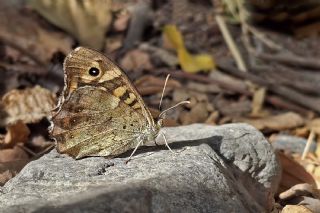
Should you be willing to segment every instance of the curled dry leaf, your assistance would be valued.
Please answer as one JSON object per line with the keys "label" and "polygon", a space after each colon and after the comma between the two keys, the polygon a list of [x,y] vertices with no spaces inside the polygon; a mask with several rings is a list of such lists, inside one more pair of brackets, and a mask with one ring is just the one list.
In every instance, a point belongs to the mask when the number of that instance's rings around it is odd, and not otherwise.
{"label": "curled dry leaf", "polygon": [[292,112],[288,112],[282,114],[270,116],[268,117],[256,119],[240,119],[237,121],[248,123],[260,130],[279,130],[277,131],[290,129],[303,125],[305,121],[304,120],[299,114]]}
{"label": "curled dry leaf", "polygon": [[286,191],[279,194],[279,198],[282,200],[287,200],[291,199],[295,197],[302,196],[312,196],[312,197],[320,199],[320,191],[314,186],[307,183],[301,183],[303,184],[299,184],[295,185]]}
{"label": "curled dry leaf", "polygon": [[4,126],[15,123],[20,120],[25,123],[33,123],[38,121],[45,117],[49,116],[51,111],[55,105],[56,97],[53,93],[46,89],[42,88],[39,86],[35,86],[35,87],[22,90],[13,90],[8,93],[2,97],[1,104],[0,115],[1,117],[0,122],[0,126]]}
{"label": "curled dry leaf", "polygon": [[18,143],[23,143],[27,142],[30,131],[26,124],[19,120],[15,123],[13,124],[9,124],[7,128],[7,132],[4,139],[4,145],[7,146],[13,146]]}
{"label": "curled dry leaf", "polygon": [[[279,196],[280,200],[282,204],[294,204],[304,206],[311,210],[313,211],[311,212],[319,212],[320,210],[320,191],[313,185],[312,185],[305,183],[301,183],[303,184],[298,184],[292,187],[286,191],[281,193]],[[298,212],[302,212],[304,211],[300,211]]]}
{"label": "curled dry leaf", "polygon": [[102,49],[104,45],[104,38],[105,34],[109,27],[112,19],[111,9],[112,5],[112,0],[79,1],[71,0],[30,0],[29,3],[36,11],[47,19],[53,24],[65,30],[76,38],[84,46],[88,46],[95,49]]}

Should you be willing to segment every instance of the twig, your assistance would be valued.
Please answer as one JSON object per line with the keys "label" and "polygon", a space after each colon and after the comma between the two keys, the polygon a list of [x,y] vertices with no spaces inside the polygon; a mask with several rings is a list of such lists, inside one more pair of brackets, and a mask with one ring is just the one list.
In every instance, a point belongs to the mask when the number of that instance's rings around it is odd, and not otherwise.
{"label": "twig", "polygon": [[224,89],[234,92],[240,93],[246,95],[252,95],[252,93],[251,92],[247,90],[232,84],[226,82],[219,79],[216,79],[210,78],[207,76],[196,75],[180,71],[173,71],[166,69],[161,69],[157,71],[154,72],[156,72],[167,75],[168,74],[176,78],[183,79],[187,79],[205,83],[210,84],[215,84]]}
{"label": "twig", "polygon": [[273,50],[279,51],[284,49],[283,48],[281,45],[277,44],[266,36],[265,34],[258,30],[256,28],[245,22],[246,23],[242,23],[247,30],[249,31],[258,39],[268,47]]}
{"label": "twig", "polygon": [[279,108],[286,109],[288,110],[297,112],[304,115],[308,117],[310,117],[311,114],[312,116],[312,111],[310,111],[300,106],[288,101],[284,100],[284,99],[274,95],[268,95],[266,98],[267,102]]}
{"label": "twig", "polygon": [[240,71],[246,72],[247,70],[246,64],[245,63],[236,44],[229,31],[225,22],[225,21],[221,15],[216,15],[216,20],[220,30],[227,44],[227,45],[233,56]]}
{"label": "twig", "polygon": [[43,75],[47,74],[47,69],[44,69],[44,67],[36,65],[18,64],[9,64],[4,62],[0,62],[0,67],[1,67],[5,68],[5,70],[11,70],[15,72],[22,73],[30,73],[34,74]]}
{"label": "twig", "polygon": [[[222,88],[232,92],[239,93],[243,95],[250,96],[250,98],[253,94],[249,91],[240,87],[236,86],[233,84],[229,84],[221,80],[219,80],[206,77],[208,76],[195,75],[179,71],[173,71],[165,69],[154,71],[152,72],[157,72],[157,73],[162,75],[166,75],[170,73],[172,77],[182,79],[184,80],[187,79],[191,80],[208,84],[213,84],[217,85]],[[283,109],[295,111],[300,113],[304,115],[308,115],[311,113],[308,110],[291,102],[282,99],[276,96],[269,95],[266,97],[266,101],[271,104],[275,106]]]}
{"label": "twig", "polygon": [[310,149],[310,147],[314,139],[315,135],[314,129],[313,131],[312,128],[308,138],[305,148],[303,152],[302,157],[301,159],[304,160],[306,156]]}
{"label": "twig", "polygon": [[307,67],[305,68],[320,69],[320,62],[318,59],[312,58],[308,58],[302,57],[292,54],[271,54],[254,52],[252,53],[255,54],[256,57],[263,59],[267,61],[278,62],[283,63],[289,65]]}
{"label": "twig", "polygon": [[31,150],[23,145],[19,144],[17,144],[17,148],[18,147],[32,156],[32,157],[36,155],[36,153]]}
{"label": "twig", "polygon": [[248,72],[241,72],[236,68],[228,65],[222,64],[221,63],[217,66],[220,68],[224,71],[235,76],[252,81],[254,83],[258,84],[258,85],[267,87],[268,90],[273,92],[275,94],[279,95],[288,99],[293,102],[312,110],[316,111],[316,112],[320,113],[320,99],[317,99],[309,97],[285,86],[275,84],[271,82],[266,81],[266,80]]}

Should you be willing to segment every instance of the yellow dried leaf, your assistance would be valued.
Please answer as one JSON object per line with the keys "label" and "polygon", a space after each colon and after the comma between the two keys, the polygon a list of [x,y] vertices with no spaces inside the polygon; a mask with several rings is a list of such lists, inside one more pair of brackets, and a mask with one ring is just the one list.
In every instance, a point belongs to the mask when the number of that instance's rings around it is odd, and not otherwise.
{"label": "yellow dried leaf", "polygon": [[183,36],[181,35],[180,31],[178,31],[175,25],[166,25],[163,30],[165,39],[167,39],[167,40],[176,51],[178,55],[179,62],[183,70],[190,73],[195,73],[201,71],[211,71],[214,67],[215,69],[215,64],[213,59],[210,55],[206,54],[202,54],[194,55],[189,53],[184,44]]}
{"label": "yellow dried leaf", "polygon": [[175,25],[166,25],[163,30],[165,37],[170,43],[173,47],[174,48],[177,50],[181,48],[185,48],[183,38],[181,34],[177,29]]}

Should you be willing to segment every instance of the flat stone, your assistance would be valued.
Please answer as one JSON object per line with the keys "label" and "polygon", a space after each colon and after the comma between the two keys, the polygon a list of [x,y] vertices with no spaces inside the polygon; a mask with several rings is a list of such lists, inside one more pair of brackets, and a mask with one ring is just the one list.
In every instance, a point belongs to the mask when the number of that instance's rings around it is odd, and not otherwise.
{"label": "flat stone", "polygon": [[[37,160],[30,163],[15,177],[0,188],[0,212],[162,212],[267,212],[273,207],[273,197],[278,185],[280,177],[280,168],[275,154],[271,146],[260,132],[253,127],[246,124],[231,124],[220,126],[212,126],[201,124],[194,124],[186,126],[167,128],[162,129],[175,154],[171,152],[164,146],[141,147],[128,164],[125,163],[130,152],[113,159],[107,159],[100,157],[93,157],[80,160],[75,160],[68,156],[59,154],[54,150]],[[157,143],[163,143],[159,137]]]}

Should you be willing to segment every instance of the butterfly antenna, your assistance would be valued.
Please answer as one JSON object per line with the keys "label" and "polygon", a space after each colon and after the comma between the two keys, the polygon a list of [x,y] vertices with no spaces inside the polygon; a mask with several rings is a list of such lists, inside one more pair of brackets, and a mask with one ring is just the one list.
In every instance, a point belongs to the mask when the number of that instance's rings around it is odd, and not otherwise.
{"label": "butterfly antenna", "polygon": [[173,106],[163,111],[159,114],[159,118],[163,118],[162,117],[166,112],[175,108],[183,104],[190,104],[190,101],[182,101]]}
{"label": "butterfly antenna", "polygon": [[163,99],[166,86],[170,76],[170,74],[168,74],[166,78],[162,93],[159,105],[159,111],[161,111],[161,107]]}

